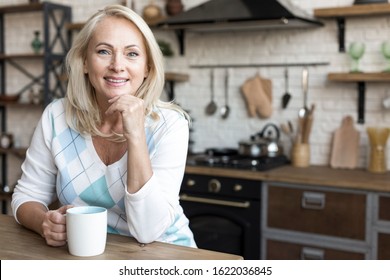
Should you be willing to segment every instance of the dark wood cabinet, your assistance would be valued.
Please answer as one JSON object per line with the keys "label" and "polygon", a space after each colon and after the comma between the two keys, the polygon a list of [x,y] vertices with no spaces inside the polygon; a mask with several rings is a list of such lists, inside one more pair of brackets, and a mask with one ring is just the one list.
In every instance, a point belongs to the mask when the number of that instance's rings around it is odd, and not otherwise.
{"label": "dark wood cabinet", "polygon": [[378,233],[377,244],[377,259],[382,260],[390,260],[390,233]]}
{"label": "dark wood cabinet", "polygon": [[374,237],[373,239],[375,243],[373,247],[377,250],[374,251],[374,258],[382,260],[390,260],[390,195],[386,193],[380,193],[375,196],[376,201],[378,206],[377,209],[377,214],[374,219]]}
{"label": "dark wood cabinet", "polygon": [[271,240],[267,240],[267,253],[266,258],[270,260],[292,260],[296,259],[309,260],[360,260],[365,259],[365,255],[361,253],[357,253],[343,250],[335,249],[331,249],[318,246],[309,246],[302,244]]}
{"label": "dark wood cabinet", "polygon": [[330,188],[300,184],[267,183],[263,191],[263,204],[262,249],[263,247],[262,258],[267,259],[327,259],[332,260],[345,259],[352,260],[369,258],[370,253],[369,244],[371,235],[367,233],[371,222],[367,219],[369,210],[368,203],[369,199],[367,192]]}
{"label": "dark wood cabinet", "polygon": [[379,211],[378,216],[379,220],[388,221],[390,222],[390,196],[379,195]]}
{"label": "dark wood cabinet", "polygon": [[267,227],[334,236],[336,237],[349,238],[361,240],[365,240],[366,195],[362,194],[347,193],[331,191],[318,191],[310,189],[298,189],[269,185],[268,195]]}

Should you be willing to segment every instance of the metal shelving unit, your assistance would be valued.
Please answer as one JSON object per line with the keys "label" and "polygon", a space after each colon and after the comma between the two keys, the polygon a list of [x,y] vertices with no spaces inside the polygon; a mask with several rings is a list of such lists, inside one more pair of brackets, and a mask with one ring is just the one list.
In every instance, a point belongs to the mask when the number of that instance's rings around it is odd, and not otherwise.
{"label": "metal shelving unit", "polygon": [[[43,108],[54,99],[64,96],[66,91],[66,80],[64,77],[62,65],[65,57],[70,45],[70,34],[65,25],[71,23],[71,7],[59,4],[47,2],[31,3],[16,5],[0,6],[0,96],[19,96],[36,85],[41,86],[43,93]],[[29,53],[10,54],[5,51],[5,17],[9,14],[30,13],[33,12],[41,12],[43,20],[42,34],[43,36],[43,52],[39,54]],[[20,89],[16,92],[11,93],[7,91],[6,71],[8,67],[13,67],[27,77],[28,82],[20,85]],[[15,153],[15,149],[2,149],[0,154],[1,160],[1,172],[0,183],[2,187],[0,191],[4,193],[4,188],[9,185],[7,174],[7,155]],[[1,133],[7,133],[7,110],[13,109],[11,105],[17,105],[18,101],[17,100],[6,102],[0,102],[0,125]],[[23,64],[26,60],[31,60],[35,62],[43,64],[43,72],[38,74],[25,68]],[[2,211],[4,214],[7,208],[3,202]]]}

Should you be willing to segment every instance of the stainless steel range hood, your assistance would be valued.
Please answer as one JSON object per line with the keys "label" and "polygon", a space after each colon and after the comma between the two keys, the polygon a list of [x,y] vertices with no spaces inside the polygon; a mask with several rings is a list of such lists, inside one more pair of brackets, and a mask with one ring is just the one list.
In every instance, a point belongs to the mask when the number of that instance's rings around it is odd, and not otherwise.
{"label": "stainless steel range hood", "polygon": [[287,28],[316,27],[323,26],[323,23],[317,20],[309,14],[299,9],[293,5],[287,0],[211,0],[177,15],[169,18],[159,23],[159,27],[170,29],[200,31],[204,32],[209,31],[232,31],[242,29],[264,29]]}

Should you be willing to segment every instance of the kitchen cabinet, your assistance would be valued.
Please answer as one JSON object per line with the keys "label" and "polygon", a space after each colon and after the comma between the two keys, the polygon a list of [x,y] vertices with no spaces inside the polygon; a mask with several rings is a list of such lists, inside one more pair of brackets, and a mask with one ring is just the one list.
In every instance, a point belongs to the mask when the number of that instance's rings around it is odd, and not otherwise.
{"label": "kitchen cabinet", "polygon": [[368,210],[368,196],[366,192],[337,189],[333,189],[318,187],[314,189],[307,185],[285,184],[268,182],[263,189],[263,197],[262,210],[263,214],[262,233],[262,258],[267,259],[363,259],[368,258],[370,253],[369,246],[370,235],[368,231],[369,227]]}
{"label": "kitchen cabinet", "polygon": [[374,214],[373,225],[373,259],[383,259],[390,260],[390,194],[380,193],[375,195],[376,206],[378,205]]}
{"label": "kitchen cabinet", "polygon": [[[0,6],[0,101],[0,116],[1,120],[0,125],[1,133],[7,133],[7,111],[18,109],[27,112],[34,106],[40,108],[44,107],[56,98],[63,97],[66,91],[66,79],[63,72],[63,61],[69,48],[70,39],[69,32],[63,27],[71,21],[71,8],[67,6],[59,4],[47,2],[38,3],[20,4],[16,5]],[[5,49],[6,33],[6,17],[11,14],[24,14],[27,13],[38,13],[42,18],[43,25],[42,30],[38,30],[43,36],[43,51],[35,54],[31,48],[31,53],[13,53]],[[8,155],[24,156],[25,148],[15,148],[11,146],[7,148],[2,147],[0,151],[1,163],[1,191],[10,191],[11,182],[8,182],[7,169],[8,162],[7,159]],[[26,82],[20,84],[20,89],[15,92],[9,92],[9,87],[7,83],[6,73],[11,67],[15,68],[18,74],[23,75]],[[19,102],[21,96],[31,91],[36,87],[40,88],[38,94],[43,95],[38,97],[40,101],[33,104]],[[36,63],[42,63],[42,72],[37,71],[25,66],[27,64],[33,64]],[[32,121],[27,116],[26,121]],[[3,214],[5,208],[3,200]],[[31,30],[31,35],[35,31]],[[28,28],[28,22],[25,27]]]}
{"label": "kitchen cabinet", "polygon": [[325,247],[317,246],[309,246],[305,244],[297,242],[286,242],[269,239],[267,239],[266,248],[267,246],[267,252],[265,258],[273,260],[296,260],[300,259],[305,260],[320,260],[324,259],[335,260],[360,260],[364,259],[364,254],[360,253],[352,252],[346,250],[330,249]]}
{"label": "kitchen cabinet", "polygon": [[256,180],[263,183],[255,187],[261,188],[261,232],[259,236],[261,243],[261,259],[349,259],[390,259],[390,172],[382,174],[374,174],[362,169],[334,169],[327,166],[310,166],[306,168],[299,168],[288,165],[262,172],[256,172],[245,170],[187,165],[185,174],[198,175],[223,176],[232,180],[241,179]]}

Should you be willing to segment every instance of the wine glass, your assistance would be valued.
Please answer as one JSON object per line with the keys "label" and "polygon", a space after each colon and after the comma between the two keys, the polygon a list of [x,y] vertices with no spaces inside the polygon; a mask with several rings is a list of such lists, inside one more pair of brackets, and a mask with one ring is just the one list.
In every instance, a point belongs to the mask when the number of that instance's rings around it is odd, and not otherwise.
{"label": "wine glass", "polygon": [[365,51],[365,44],[360,42],[352,42],[349,47],[348,52],[348,53],[352,60],[352,63],[351,72],[361,72],[359,69],[359,62]]}
{"label": "wine glass", "polygon": [[387,68],[385,68],[384,72],[390,72],[390,41],[384,41],[381,45],[381,51],[383,55],[386,59],[388,64]]}

